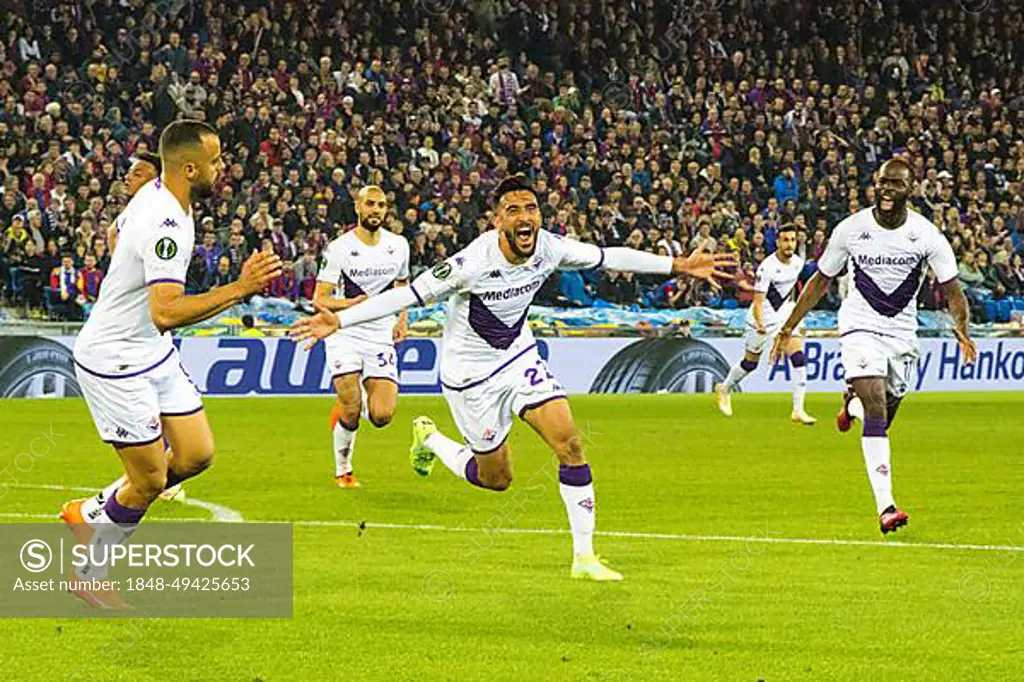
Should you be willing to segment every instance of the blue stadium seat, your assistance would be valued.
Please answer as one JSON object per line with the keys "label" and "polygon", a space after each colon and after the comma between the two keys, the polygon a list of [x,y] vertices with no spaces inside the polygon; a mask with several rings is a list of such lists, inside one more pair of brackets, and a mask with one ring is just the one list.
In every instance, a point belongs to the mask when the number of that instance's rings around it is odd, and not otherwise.
{"label": "blue stadium seat", "polygon": [[723,302],[723,308],[727,310],[734,310],[738,308],[738,301],[735,299],[725,299]]}
{"label": "blue stadium seat", "polygon": [[1024,296],[1019,296],[1014,299],[1014,310],[1024,310]]}
{"label": "blue stadium seat", "polygon": [[998,302],[998,312],[997,321],[1001,323],[1010,322],[1012,307],[1011,301],[1005,299]]}
{"label": "blue stadium seat", "polygon": [[998,312],[997,301],[990,299],[984,301],[984,306],[986,317],[986,321],[991,322],[996,320]]}

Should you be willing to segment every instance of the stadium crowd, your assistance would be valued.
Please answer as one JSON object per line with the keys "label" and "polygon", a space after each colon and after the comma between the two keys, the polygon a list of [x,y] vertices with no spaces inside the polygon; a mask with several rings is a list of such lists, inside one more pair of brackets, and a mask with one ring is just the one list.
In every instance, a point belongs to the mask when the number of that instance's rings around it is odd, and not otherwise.
{"label": "stadium crowd", "polygon": [[[382,185],[393,201],[388,227],[411,241],[413,276],[463,246],[488,227],[487,192],[510,171],[528,174],[541,200],[547,229],[576,239],[679,255],[710,239],[711,249],[739,251],[743,270],[735,284],[719,294],[700,283],[607,273],[563,274],[542,290],[539,301],[567,305],[614,304],[673,307],[749,303],[755,268],[774,248],[778,226],[789,221],[801,225],[798,253],[814,262],[839,219],[874,202],[871,174],[884,159],[903,154],[918,172],[913,206],[937,224],[953,245],[977,319],[992,314],[991,302],[1024,296],[1024,73],[1024,15],[1019,0],[997,3],[846,0],[705,0],[689,4],[641,0],[477,0],[250,2],[106,0],[12,1],[0,19],[0,276],[6,301],[76,320],[96,297],[111,259],[105,232],[127,200],[122,180],[137,153],[156,150],[160,129],[178,116],[203,119],[219,128],[228,168],[213,198],[196,207],[197,239],[187,287],[196,292],[231,281],[252,249],[274,250],[286,261],[285,272],[265,293],[293,300],[311,296],[322,247],[355,222],[353,195],[367,182]],[[942,308],[941,295],[930,274],[919,299],[924,308]]]}

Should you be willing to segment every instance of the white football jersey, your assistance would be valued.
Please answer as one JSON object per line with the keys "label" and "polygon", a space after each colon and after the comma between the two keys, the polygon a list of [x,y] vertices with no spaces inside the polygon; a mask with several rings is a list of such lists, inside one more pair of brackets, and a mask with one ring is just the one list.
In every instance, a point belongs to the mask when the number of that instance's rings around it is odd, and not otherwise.
{"label": "white football jersey", "polygon": [[[380,241],[375,246],[368,246],[358,239],[354,231],[347,232],[330,243],[324,251],[317,281],[333,284],[336,288],[335,297],[353,298],[363,294],[373,296],[391,288],[396,280],[403,281],[408,280],[410,247],[407,240],[385,229],[380,229]],[[397,318],[393,315],[387,317],[342,329],[334,334],[340,339],[357,339],[374,343],[391,344],[393,328]]]}
{"label": "white football jersey", "polygon": [[187,213],[158,177],[141,188],[116,220],[118,239],[108,272],[102,284],[97,302],[75,341],[74,354],[76,362],[93,373],[120,376],[138,373],[165,359],[173,349],[171,334],[159,332],[151,320],[147,289],[149,285],[165,282],[185,283],[194,244],[194,222],[191,207]]}
{"label": "white football jersey", "polygon": [[852,215],[837,225],[818,264],[819,269],[824,276],[835,277],[848,262],[852,272],[852,282],[847,297],[843,300],[838,316],[840,333],[867,331],[903,339],[915,339],[918,326],[916,297],[927,268],[932,267],[939,282],[945,283],[958,276],[957,264],[950,245],[935,225],[915,211],[909,209],[906,222],[895,230],[886,229],[877,223],[870,207]]}
{"label": "white football jersey", "polygon": [[464,249],[415,279],[411,286],[420,304],[448,297],[440,374],[442,384],[449,388],[462,389],[481,383],[537,344],[526,321],[529,307],[536,293],[553,271],[597,267],[603,262],[603,251],[595,245],[566,239],[542,229],[538,234],[535,252],[526,263],[517,265],[509,263],[500,249],[498,231],[492,230],[480,236]]}
{"label": "white football jersey", "polygon": [[[804,266],[804,259],[795,253],[786,264],[781,261],[776,251],[764,259],[757,270],[754,291],[765,295],[765,300],[762,306],[762,323],[766,328],[781,324],[787,319],[795,304],[798,278]],[[753,306],[747,312],[746,321],[749,326],[754,326]]]}

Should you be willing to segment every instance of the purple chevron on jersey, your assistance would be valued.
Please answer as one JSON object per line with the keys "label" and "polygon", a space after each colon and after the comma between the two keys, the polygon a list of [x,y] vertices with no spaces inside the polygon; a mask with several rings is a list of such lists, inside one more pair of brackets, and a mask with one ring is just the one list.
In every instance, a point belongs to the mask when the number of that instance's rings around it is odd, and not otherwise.
{"label": "purple chevron on jersey", "polygon": [[342,271],[344,294],[344,298],[353,298],[361,295],[365,295],[365,291],[355,282],[351,279]]}
{"label": "purple chevron on jersey", "polygon": [[766,298],[769,302],[774,310],[778,311],[784,303],[784,297],[778,290],[774,283],[771,283],[766,293]]}
{"label": "purple chevron on jersey", "polygon": [[509,348],[518,337],[527,318],[528,309],[524,311],[521,317],[510,326],[497,317],[476,294],[470,294],[468,320],[471,328],[492,347],[503,350]]}
{"label": "purple chevron on jersey", "polygon": [[851,259],[854,269],[854,282],[855,286],[867,303],[877,312],[886,317],[894,317],[902,312],[916,295],[921,283],[923,259],[918,262],[900,285],[887,295],[857,263],[856,259]]}

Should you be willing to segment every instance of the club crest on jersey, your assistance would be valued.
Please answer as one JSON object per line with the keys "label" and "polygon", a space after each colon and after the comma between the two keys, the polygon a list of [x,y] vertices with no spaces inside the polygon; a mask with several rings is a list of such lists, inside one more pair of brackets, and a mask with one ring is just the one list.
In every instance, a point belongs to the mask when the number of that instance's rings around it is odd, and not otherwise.
{"label": "club crest on jersey", "polygon": [[448,261],[443,261],[434,266],[431,271],[433,276],[438,279],[445,279],[450,276],[452,270],[452,266]]}
{"label": "club crest on jersey", "polygon": [[536,270],[540,269],[544,261],[542,257],[538,256],[534,259],[531,267]]}
{"label": "club crest on jersey", "polygon": [[496,438],[496,433],[493,429],[489,428],[483,432],[482,437],[484,441],[491,442]]}
{"label": "club crest on jersey", "polygon": [[171,260],[178,254],[178,247],[175,241],[169,237],[163,237],[158,240],[155,246],[155,254],[162,260]]}
{"label": "club crest on jersey", "polygon": [[150,420],[147,424],[147,429],[152,432],[159,431],[160,427],[160,421],[158,417],[154,416]]}

